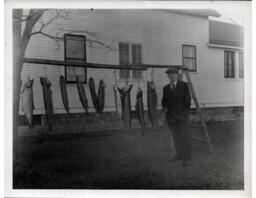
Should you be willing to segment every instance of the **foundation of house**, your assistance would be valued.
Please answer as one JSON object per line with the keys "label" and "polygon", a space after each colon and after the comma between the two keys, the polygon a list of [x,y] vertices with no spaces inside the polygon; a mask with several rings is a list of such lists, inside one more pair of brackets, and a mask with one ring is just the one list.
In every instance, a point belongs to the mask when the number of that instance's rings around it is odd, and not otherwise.
{"label": "foundation of house", "polygon": [[[116,112],[104,112],[99,119],[95,113],[90,113],[90,115],[86,115],[85,113],[59,114],[54,114],[53,129],[53,133],[74,133],[95,132],[119,129],[123,129],[123,124],[122,120],[118,117]],[[217,108],[202,108],[202,110],[206,123],[210,122],[214,122],[234,120],[242,120],[244,117],[244,107],[219,107]],[[21,136],[39,135],[48,131],[47,122],[45,115],[35,115],[33,121],[35,126],[33,129],[29,129],[27,125],[26,120],[24,116],[20,116],[18,135]],[[196,123],[200,121],[198,114],[196,113],[196,109],[190,109],[190,123]],[[136,115],[136,112],[132,112],[132,128],[140,128],[140,125]],[[159,110],[157,115],[158,119],[158,125],[163,127],[164,123],[164,115],[163,111]],[[146,110],[144,116],[145,114],[146,127],[151,127],[151,123],[148,116],[148,112]]]}

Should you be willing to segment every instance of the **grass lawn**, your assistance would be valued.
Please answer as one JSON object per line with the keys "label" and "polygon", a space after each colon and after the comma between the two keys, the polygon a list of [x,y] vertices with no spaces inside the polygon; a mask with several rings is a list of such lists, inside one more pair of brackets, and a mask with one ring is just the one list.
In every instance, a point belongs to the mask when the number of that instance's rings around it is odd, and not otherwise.
{"label": "grass lawn", "polygon": [[[18,157],[14,164],[13,187],[17,189],[243,189],[244,183],[243,168],[243,121],[231,121],[227,122],[210,123],[208,128],[211,136],[215,153],[210,155],[206,144],[196,141],[192,141],[192,166],[183,168],[181,162],[171,162],[171,152],[170,137],[167,129],[161,128],[156,131],[149,129],[142,138],[139,130],[133,130],[134,137],[125,138],[121,131],[117,131],[108,136],[94,137],[87,137],[79,135],[57,135],[42,143],[40,143],[31,138],[23,138],[18,141]],[[193,133],[197,133],[199,129],[193,128]],[[161,145],[159,144],[161,137],[164,137]]]}

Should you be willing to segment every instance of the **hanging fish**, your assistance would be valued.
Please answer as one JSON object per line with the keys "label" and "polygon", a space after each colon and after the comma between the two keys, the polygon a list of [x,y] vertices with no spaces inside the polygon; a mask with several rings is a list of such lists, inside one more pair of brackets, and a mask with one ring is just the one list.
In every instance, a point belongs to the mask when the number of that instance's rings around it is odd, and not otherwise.
{"label": "hanging fish", "polygon": [[154,83],[153,81],[148,81],[147,84],[147,97],[148,111],[150,120],[152,124],[153,129],[158,127],[157,118],[157,95]]}
{"label": "hanging fish", "polygon": [[114,73],[115,84],[113,86],[114,95],[115,105],[116,111],[119,119],[120,118],[121,120],[122,116],[122,109],[120,97],[120,92],[119,94],[117,83],[117,78],[116,71],[115,69],[113,73]]}
{"label": "hanging fish", "polygon": [[135,107],[137,114],[142,130],[142,135],[144,136],[145,125],[144,112],[143,96],[143,93],[141,89],[142,88],[138,88],[138,90],[136,96],[136,102]]}
{"label": "hanging fish", "polygon": [[123,89],[118,88],[120,95],[122,107],[122,117],[126,130],[130,131],[131,127],[131,107],[130,92],[132,88],[133,85],[128,85],[122,88]]}
{"label": "hanging fish", "polygon": [[34,104],[33,99],[33,84],[34,80],[32,79],[33,80],[28,79],[28,80],[23,86],[21,91],[22,95],[22,103],[23,111],[27,120],[29,124],[29,128],[33,128],[33,121],[32,123],[33,117]]}
{"label": "hanging fish", "polygon": [[114,94],[115,104],[116,111],[118,115],[118,116],[121,120],[122,116],[122,108],[120,96],[120,93],[119,93],[117,85],[113,85]]}
{"label": "hanging fish", "polygon": [[66,78],[62,75],[61,74],[59,81],[60,86],[61,90],[62,99],[64,107],[67,112],[68,114],[69,112],[70,107],[69,109],[69,103],[68,99],[67,90],[65,79]]}
{"label": "hanging fish", "polygon": [[98,93],[98,113],[101,114],[102,114],[104,108],[105,100],[105,88],[106,86],[103,80],[100,80],[99,84]]}
{"label": "hanging fish", "polygon": [[46,114],[47,121],[49,126],[49,131],[52,131],[52,125],[54,112],[53,107],[52,96],[52,92],[50,86],[51,88],[51,83],[47,77],[40,77],[40,81],[43,89],[44,102]]}
{"label": "hanging fish", "polygon": [[98,97],[95,90],[95,85],[94,80],[91,76],[89,79],[89,86],[92,99],[93,104],[96,112],[98,113],[99,106]]}
{"label": "hanging fish", "polygon": [[78,75],[76,78],[77,82],[77,86],[80,100],[82,105],[85,110],[87,115],[89,114],[88,111],[88,101],[86,95],[85,88],[84,90],[83,82],[80,80],[79,79]]}

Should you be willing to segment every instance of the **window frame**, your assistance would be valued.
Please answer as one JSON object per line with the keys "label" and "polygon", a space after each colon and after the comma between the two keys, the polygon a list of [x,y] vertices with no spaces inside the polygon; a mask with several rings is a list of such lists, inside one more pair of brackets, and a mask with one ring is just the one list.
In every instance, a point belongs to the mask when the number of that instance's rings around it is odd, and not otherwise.
{"label": "window frame", "polygon": [[[143,62],[143,47],[142,43],[130,42],[124,42],[120,41],[118,42],[118,46],[119,66],[120,64],[120,52],[119,48],[120,44],[128,44],[129,50],[129,61],[128,65],[132,64],[132,46],[135,45],[139,45],[141,49],[141,65]],[[133,75],[133,71],[138,71],[136,70],[129,70],[129,78],[126,79],[133,80],[138,80],[138,78],[134,78]],[[126,78],[120,76],[120,68],[119,71],[119,79],[121,80],[125,80]],[[143,72],[142,70],[138,70],[142,72],[141,78],[139,78],[139,80],[143,80]]]}
{"label": "window frame", "polygon": [[[190,59],[195,60],[195,69],[188,69],[188,71],[195,72],[197,72],[197,50],[196,45],[188,44],[182,44],[182,65],[184,65],[184,58],[186,59]],[[195,49],[195,57],[184,57],[184,51],[184,47],[194,47]]]}
{"label": "window frame", "polygon": [[[86,63],[87,58],[86,47],[86,37],[85,35],[73,34],[64,34],[64,57],[65,61],[69,62],[68,61],[70,60],[75,61],[80,61]],[[84,42],[83,41],[84,45],[84,57],[83,59],[79,58],[68,58],[66,52],[67,46],[66,39],[67,41],[66,37],[69,36],[70,36],[83,38]],[[65,66],[65,83],[68,84],[75,84],[78,82],[76,81],[67,80],[67,67],[71,67],[69,66]],[[88,68],[84,67],[85,76],[85,80],[81,82],[84,84],[87,84],[87,69]]]}
{"label": "window frame", "polygon": [[[236,68],[235,64],[236,66],[235,59],[236,59],[235,56],[235,54],[236,56],[235,51],[229,50],[224,50],[224,78],[227,79],[235,79],[236,77],[236,70],[235,66]],[[225,62],[225,53],[229,54],[230,53],[232,54],[232,58],[233,58],[232,62],[233,64],[232,63],[233,72],[233,76],[226,76],[225,73],[225,65],[226,67]],[[227,66],[229,66],[229,61],[228,63],[229,57],[227,57]],[[227,68],[228,74],[229,72],[229,68]]]}

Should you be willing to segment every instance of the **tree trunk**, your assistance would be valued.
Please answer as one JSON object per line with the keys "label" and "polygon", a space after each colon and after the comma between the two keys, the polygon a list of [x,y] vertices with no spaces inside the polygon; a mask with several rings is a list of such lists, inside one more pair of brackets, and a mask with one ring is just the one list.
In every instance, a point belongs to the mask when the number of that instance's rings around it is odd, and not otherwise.
{"label": "tree trunk", "polygon": [[23,60],[26,49],[30,40],[31,34],[33,30],[34,26],[41,17],[46,10],[38,9],[39,10],[34,9],[30,9],[29,16],[26,21],[24,29],[23,34],[22,33],[21,18],[22,20],[23,9],[14,9],[13,12],[13,159],[15,160],[17,156],[17,144],[16,140],[17,140],[18,131],[19,107],[20,96],[21,80],[21,73],[23,65]]}
{"label": "tree trunk", "polygon": [[13,12],[13,160],[15,160],[17,156],[17,152],[16,148],[17,144],[16,144],[18,128],[18,117],[20,96],[21,78],[20,76],[22,68],[21,49],[21,22],[20,20],[22,16],[22,9],[14,9]]}

